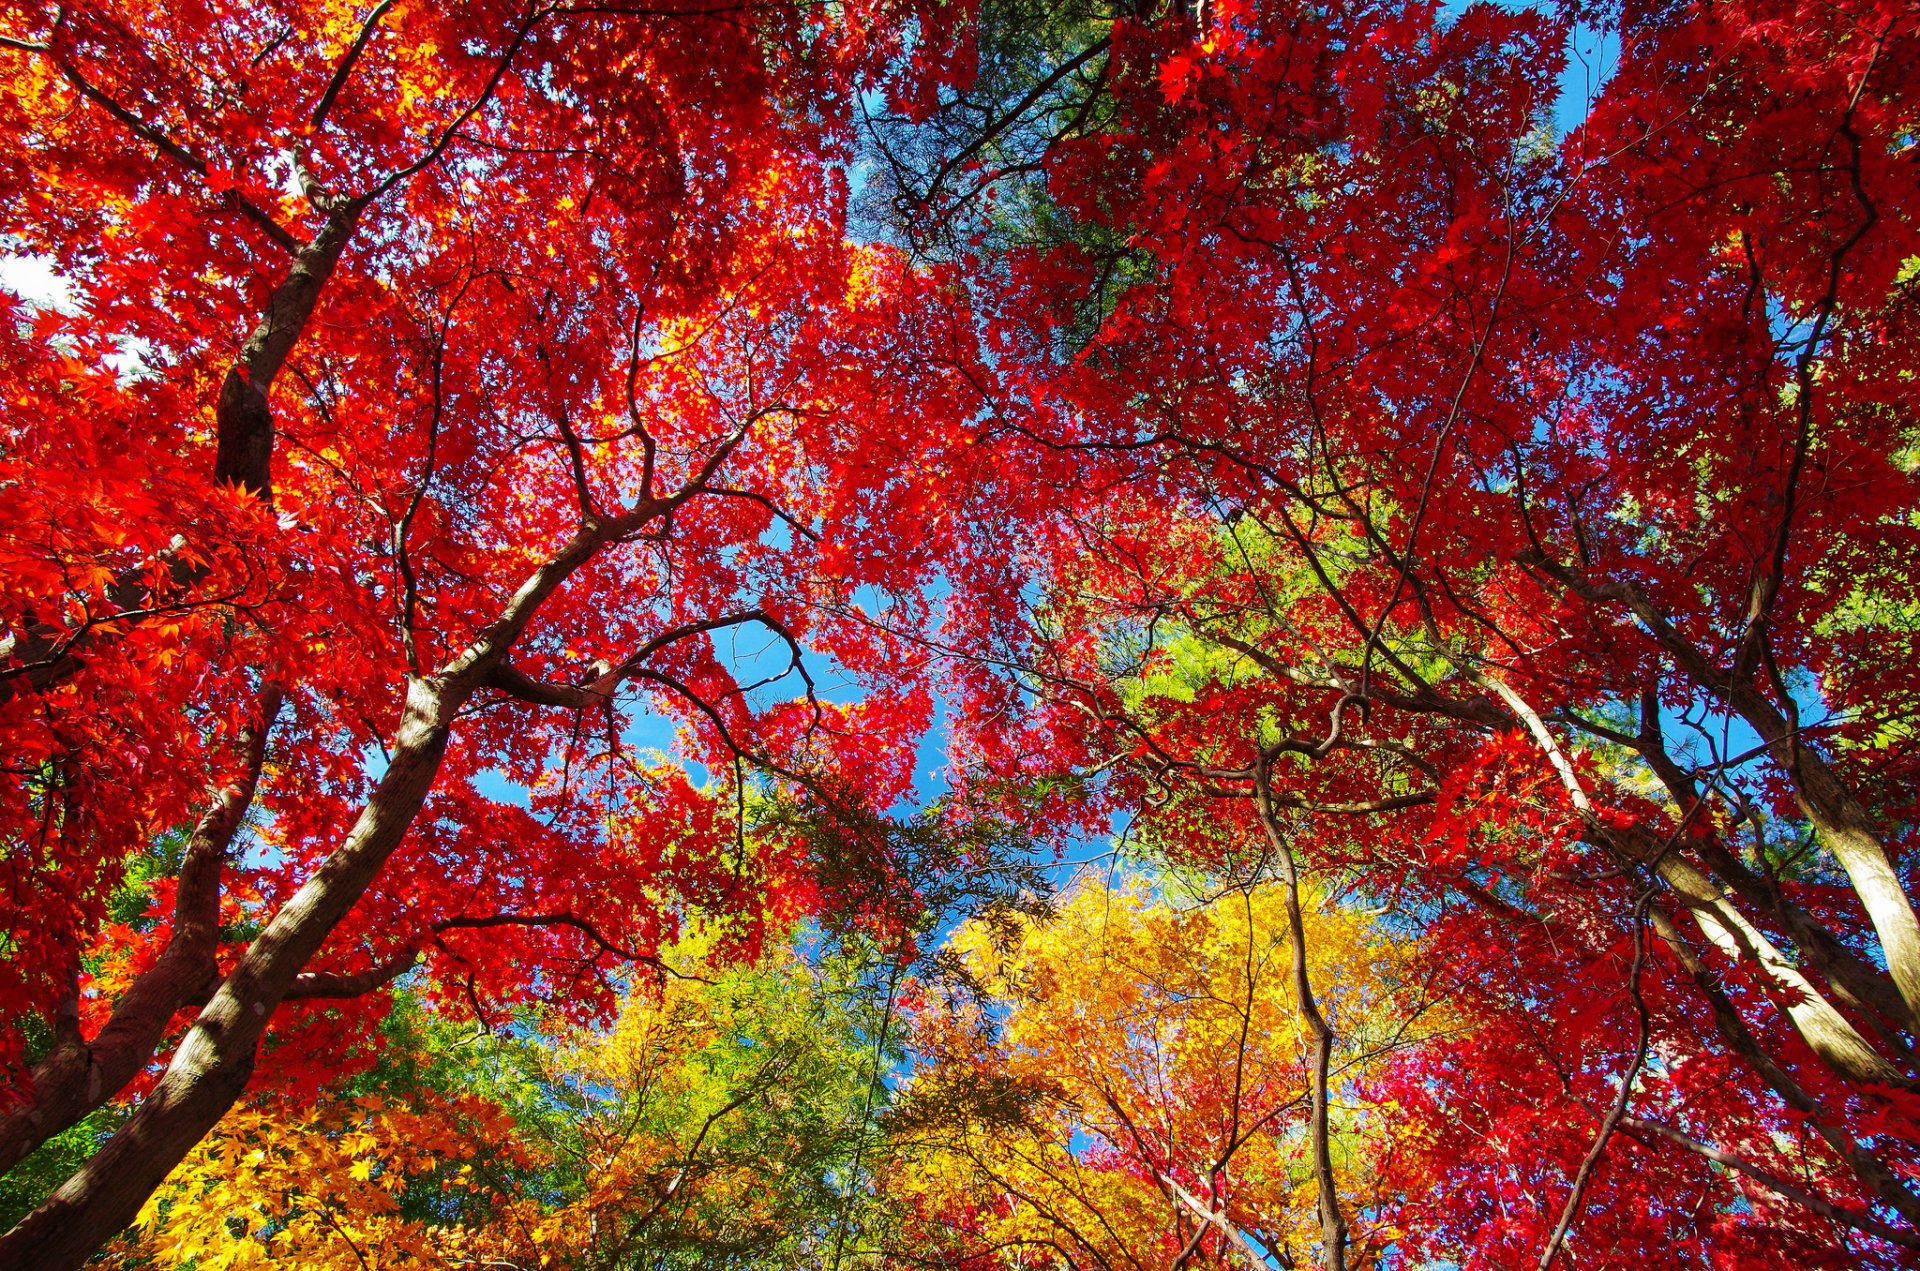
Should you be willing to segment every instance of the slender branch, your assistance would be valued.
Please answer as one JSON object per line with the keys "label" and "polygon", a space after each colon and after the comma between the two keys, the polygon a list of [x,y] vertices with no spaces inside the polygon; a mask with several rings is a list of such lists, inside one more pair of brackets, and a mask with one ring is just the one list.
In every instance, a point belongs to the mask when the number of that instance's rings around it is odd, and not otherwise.
{"label": "slender branch", "polygon": [[1620,1081],[1617,1096],[1577,1173],[1557,1223],[1537,1263],[1538,1271],[1548,1271],[1560,1250],[1583,1203],[1588,1187],[1610,1140],[1628,1111],[1634,1086],[1645,1063],[1650,1045],[1651,1019],[1640,983],[1647,955],[1645,912],[1659,887],[1657,879],[1642,889],[1631,914],[1633,954],[1627,982],[1635,1013],[1635,1045],[1632,1058]]}
{"label": "slender branch", "polygon": [[355,39],[337,67],[311,118],[311,126],[316,132],[323,126],[339,94],[345,85],[360,57],[370,41],[379,23],[391,6],[394,0],[380,0],[363,24]]}
{"label": "slender branch", "polygon": [[1291,846],[1281,831],[1275,815],[1271,784],[1271,759],[1265,759],[1255,767],[1255,805],[1259,820],[1281,870],[1289,922],[1289,935],[1299,1009],[1315,1039],[1312,1058],[1311,1145],[1314,1172],[1318,1190],[1325,1271],[1345,1271],[1348,1227],[1341,1205],[1331,1157],[1329,1072],[1335,1034],[1316,999],[1310,979],[1298,867]]}
{"label": "slender branch", "polygon": [[[163,130],[140,118],[86,78],[66,59],[48,50],[41,49],[61,74],[84,98],[98,106],[148,144],[204,180],[209,175],[210,166],[204,158],[173,139]],[[264,231],[269,239],[290,253],[298,253],[304,244],[272,216],[236,190],[229,187],[223,196]],[[13,46],[32,51],[32,46],[16,42]]]}
{"label": "slender branch", "polygon": [[1644,1141],[1657,1137],[1713,1162],[1751,1177],[1769,1190],[1829,1220],[1906,1248],[1920,1250],[1920,1235],[1893,1227],[1868,1215],[1851,1211],[1813,1194],[1748,1160],[1696,1139],[1671,1126],[1626,1115],[1619,1122],[1619,1129]]}

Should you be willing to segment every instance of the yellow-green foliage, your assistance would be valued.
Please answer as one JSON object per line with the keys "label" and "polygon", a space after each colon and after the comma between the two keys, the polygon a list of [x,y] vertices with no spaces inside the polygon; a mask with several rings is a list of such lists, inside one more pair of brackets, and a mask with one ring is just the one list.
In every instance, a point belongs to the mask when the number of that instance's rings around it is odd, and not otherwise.
{"label": "yellow-green foliage", "polygon": [[[1080,1248],[1094,1265],[1130,1265],[1151,1250],[1176,1251],[1195,1227],[1191,1201],[1217,1204],[1224,1219],[1255,1242],[1300,1253],[1311,1248],[1319,1225],[1306,1157],[1308,1032],[1297,1007],[1284,895],[1273,886],[1231,892],[1206,904],[1177,904],[1134,887],[1082,886],[1067,895],[1056,923],[1023,926],[1010,941],[975,923],[959,930],[952,944],[985,992],[978,1006],[928,1018],[920,1038],[933,1063],[911,1088],[900,1117],[919,1137],[894,1183],[939,1215],[955,1247],[1002,1248],[1011,1267],[1022,1248]],[[1367,1163],[1390,1143],[1392,1118],[1359,1098],[1358,1085],[1392,1050],[1431,1034],[1442,1018],[1411,981],[1409,953],[1353,909],[1314,895],[1307,918],[1308,962],[1314,984],[1340,1035],[1335,1081],[1336,1168],[1362,1262],[1390,1236],[1365,1217],[1374,1203]],[[969,1110],[966,1091],[998,1094]]]}

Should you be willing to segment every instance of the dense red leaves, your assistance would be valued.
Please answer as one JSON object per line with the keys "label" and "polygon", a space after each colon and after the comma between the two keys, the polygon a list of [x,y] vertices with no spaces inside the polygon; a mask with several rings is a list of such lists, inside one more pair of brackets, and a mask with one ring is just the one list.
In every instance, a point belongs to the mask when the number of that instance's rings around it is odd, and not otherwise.
{"label": "dense red leaves", "polygon": [[[997,366],[1024,398],[997,418],[995,434],[1046,501],[1045,522],[962,560],[970,586],[952,638],[979,662],[957,672],[970,754],[986,773],[1035,774],[1051,760],[1103,773],[1102,808],[1147,807],[1134,832],[1191,859],[1242,863],[1264,850],[1245,798],[1264,752],[1299,851],[1420,929],[1480,1024],[1471,1038],[1430,1052],[1391,1092],[1436,1138],[1404,1161],[1406,1252],[1481,1266],[1534,1264],[1635,1049],[1628,930],[1645,869],[1624,867],[1610,836],[1698,862],[1784,948],[1783,904],[1815,915],[1844,948],[1879,957],[1862,893],[1808,835],[1805,785],[1759,746],[1796,728],[1870,808],[1908,894],[1916,488],[1911,446],[1920,185],[1913,180],[1920,32],[1902,5],[1680,4],[1598,11],[1622,42],[1618,68],[1579,127],[1557,136],[1551,121],[1577,7],[1223,4],[1210,24],[1116,22],[1105,121],[1048,148],[1044,180],[1074,229],[979,258]],[[1642,973],[1655,1042],[1631,1110],[1876,1221],[1915,1176],[1916,1107],[1906,1091],[1842,1078],[1785,1018],[1805,997],[1686,928],[1746,1026],[1820,1109],[1830,1134],[1740,1058],[1676,953],[1656,938]],[[1617,1135],[1588,1190],[1571,1249],[1580,1265],[1842,1266],[1903,1256],[1646,1130]],[[1683,823],[1684,801],[1621,745],[1653,727],[1716,806]],[[1030,624],[1006,617],[1008,554],[1039,568]],[[1838,1158],[1848,1132],[1905,1182],[1876,1190]],[[1897,1056],[1907,1034],[1848,1004],[1845,1016]],[[1784,724],[1728,723],[1735,694],[1758,695]],[[1415,802],[1388,819],[1351,815],[1379,800]],[[1549,755],[1516,700],[1557,740]]]}
{"label": "dense red leaves", "polygon": [[[0,161],[7,250],[45,256],[75,295],[67,314],[8,301],[0,319],[5,665],[6,944],[0,1005],[10,1023],[53,1011],[87,950],[83,1015],[92,1027],[166,938],[172,893],[164,882],[102,927],[127,861],[184,832],[235,770],[262,683],[288,689],[248,831],[229,861],[227,963],[341,840],[382,766],[404,679],[453,659],[584,523],[695,492],[577,569],[510,654],[530,679],[577,687],[634,658],[616,701],[576,711],[483,694],[458,722],[430,799],[400,852],[309,970],[368,973],[417,947],[456,1010],[501,1011],[538,993],[590,1014],[608,1006],[602,974],[651,952],[690,902],[720,913],[782,907],[779,878],[735,853],[735,757],[800,774],[852,773],[880,807],[902,795],[931,706],[919,670],[848,609],[858,587],[906,593],[927,577],[951,531],[948,484],[979,396],[965,378],[967,311],[939,280],[841,237],[854,93],[889,87],[908,17],[890,7],[588,10],[493,4],[353,8],[319,3],[10,10],[0,128],[20,140]],[[274,376],[242,342],[279,322],[293,252],[333,231],[346,242],[272,383],[272,505],[212,480],[221,378]],[[370,1006],[291,1006],[262,1072],[291,1082],[330,1072]],[[462,927],[467,920],[558,915],[579,922]],[[703,787],[653,748],[676,749],[713,779]],[[17,1064],[23,1034],[9,1026],[0,1059]],[[813,699],[789,653],[827,682]]]}
{"label": "dense red leaves", "polygon": [[[914,787],[915,741],[935,718],[934,657],[968,784],[1067,835],[1139,810],[1138,832],[1186,861],[1239,866],[1262,837],[1247,798],[1260,771],[1301,858],[1417,929],[1472,1026],[1378,1090],[1431,1133],[1396,1159],[1406,1253],[1505,1267],[1539,1256],[1632,1055],[1644,1004],[1651,1055],[1575,1227],[1582,1264],[1849,1265],[1898,1255],[1787,1197],[1756,1169],[1871,1225],[1892,1220],[1919,1168],[1911,1091],[1840,1071],[1788,1015],[1803,1004],[1756,953],[1634,936],[1645,871],[1685,860],[1802,958],[1801,914],[1874,975],[1883,918],[1806,830],[1817,801],[1795,754],[1822,756],[1909,884],[1917,558],[1913,394],[1920,34],[1897,3],[1503,7],[1242,1],[1112,24],[1093,111],[1041,156],[1050,230],[929,267],[844,233],[861,98],[926,121],[976,69],[969,6],[542,8],[500,3],[349,9],[288,3],[9,7],[0,34],[0,248],[47,257],[75,295],[65,311],[0,298],[0,806],[1,1012],[95,1029],[169,942],[179,846],[218,790],[239,783],[269,685],[285,690],[249,819],[224,874],[220,973],[337,849],[388,763],[406,683],[453,668],[539,580],[566,575],[460,710],[409,834],[305,970],[369,984],[422,957],[430,993],[485,1020],[536,997],[603,1013],[609,969],[647,959],[690,905],[729,920],[744,951],[764,922],[847,901],[799,839],[741,840],[739,763],[889,807]],[[259,1075],[297,1090],[355,1061],[380,997],[314,993],[281,1008]],[[1577,129],[1550,127],[1570,33],[1596,21],[1619,35],[1620,66]],[[1835,994],[1837,1018],[1913,1078],[1909,1044],[1883,1009]],[[1747,1171],[1716,1169],[1672,1136],[1740,1157]],[[27,1038],[10,1026],[0,1061],[17,1074]],[[1887,1166],[1875,1184],[1848,1142]]]}

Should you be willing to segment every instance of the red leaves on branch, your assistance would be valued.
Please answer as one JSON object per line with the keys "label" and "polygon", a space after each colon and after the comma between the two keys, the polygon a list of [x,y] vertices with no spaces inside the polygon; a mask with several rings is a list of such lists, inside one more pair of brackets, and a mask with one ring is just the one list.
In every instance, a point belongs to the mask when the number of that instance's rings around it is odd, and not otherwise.
{"label": "red leaves on branch", "polygon": [[[929,577],[955,526],[929,474],[957,471],[979,395],[965,307],[940,280],[842,234],[857,95],[899,91],[905,14],[887,5],[743,10],[324,4],[16,9],[5,19],[0,125],[20,141],[0,163],[6,251],[43,257],[74,297],[64,312],[8,300],[0,319],[0,516],[5,857],[0,1059],[17,1109],[7,1162],[123,1087],[98,1088],[105,1055],[179,1096],[213,1071],[299,1089],[342,1071],[393,977],[423,963],[431,994],[485,1022],[539,998],[587,1018],[611,1008],[610,977],[649,959],[688,905],[750,924],[798,885],[739,857],[741,774],[864,782],[881,807],[903,794],[931,706],[921,671],[851,610],[860,587],[908,593]],[[84,1252],[72,1233],[127,1218],[96,1192],[0,1253],[51,1266]],[[36,1018],[56,1034],[28,1079],[25,1023]],[[212,1068],[188,1070],[172,1047],[180,1047],[213,1046]],[[218,928],[203,950],[185,936],[189,909]],[[191,838],[221,790],[234,816]],[[856,706],[828,698],[843,679],[873,691]]]}
{"label": "red leaves on branch", "polygon": [[[839,905],[897,926],[900,905],[830,873],[801,836],[744,834],[747,803],[769,793],[885,810],[911,798],[922,736],[947,720],[959,785],[1061,839],[1129,830],[1166,857],[1225,874],[1305,870],[1406,925],[1470,1026],[1393,1064],[1372,1095],[1423,1128],[1393,1160],[1398,1258],[1518,1264],[1894,1265],[1919,1244],[1920,925],[1913,913],[1916,293],[1920,32],[1898,3],[1550,6],[1234,3],[1021,21],[970,5],[571,6],[278,3],[15,6],[0,36],[0,250],[45,259],[71,300],[0,298],[0,909],[6,1165],[116,1095],[135,1109],[124,1133],[0,1246],[0,1261],[78,1266],[248,1086],[306,1092],[364,1059],[386,986],[410,971],[442,1010],[489,1024],[536,1003],[591,1020],[697,909],[749,956],[771,927]],[[858,122],[884,108],[923,138],[932,260],[853,238],[850,189],[882,181]],[[1559,116],[1569,41],[1599,28],[1619,42],[1618,67],[1581,118]],[[1330,1196],[1324,1263],[1345,1265]]]}

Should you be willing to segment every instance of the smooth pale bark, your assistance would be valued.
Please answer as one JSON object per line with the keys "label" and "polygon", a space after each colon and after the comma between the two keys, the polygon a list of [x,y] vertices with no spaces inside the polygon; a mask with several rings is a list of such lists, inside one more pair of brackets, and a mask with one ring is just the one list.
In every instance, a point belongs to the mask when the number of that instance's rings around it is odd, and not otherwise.
{"label": "smooth pale bark", "polygon": [[1648,860],[1686,906],[1704,936],[1733,962],[1757,967],[1764,973],[1758,978],[1764,990],[1821,1060],[1836,1073],[1856,1083],[1905,1084],[1906,1078],[1888,1059],[1881,1055],[1781,951],[1714,887],[1708,878],[1671,851],[1662,853],[1656,850],[1641,853],[1643,861],[1657,854],[1657,861]]}
{"label": "smooth pale bark", "polygon": [[1201,1222],[1217,1230],[1232,1247],[1239,1251],[1245,1260],[1248,1271],[1262,1271],[1268,1264],[1243,1233],[1229,1222],[1224,1215],[1209,1207],[1170,1175],[1163,1172],[1157,1175],[1161,1185],[1166,1189]]}
{"label": "smooth pale bark", "polygon": [[[1841,1000],[1910,1035],[1920,1035],[1920,1021],[1909,1008],[1891,979],[1840,941],[1822,922],[1784,895],[1775,880],[1748,867],[1715,833],[1691,837],[1686,845],[1744,904],[1775,921]],[[1701,794],[1693,777],[1667,752],[1656,691],[1648,688],[1641,693],[1641,723],[1637,737],[1614,737],[1639,753],[1668,792],[1683,816],[1692,817]],[[1881,1038],[1911,1066],[1912,1055],[1904,1040],[1883,1030]]]}
{"label": "smooth pale bark", "polygon": [[1908,1020],[1920,1019],[1920,921],[1894,870],[1870,816],[1823,757],[1800,741],[1797,731],[1764,695],[1749,685],[1730,683],[1724,688],[1725,699],[1767,743],[1770,756],[1792,779],[1796,803],[1824,845],[1840,863],[1878,935],[1892,979],[1908,1009]]}
{"label": "smooth pale bark", "polygon": [[[1804,955],[1809,963],[1832,987],[1838,998],[1910,1034],[1920,1033],[1920,1028],[1890,978],[1854,954],[1809,912],[1785,898],[1771,880],[1755,873],[1723,846],[1709,837],[1689,841],[1688,845],[1718,877],[1726,881],[1736,895],[1759,913],[1771,917]],[[1889,1036],[1889,1044],[1905,1044]]]}
{"label": "smooth pale bark", "polygon": [[1479,682],[1496,694],[1523,723],[1555,771],[1571,802],[1593,832],[1622,856],[1653,868],[1682,899],[1704,936],[1732,960],[1757,969],[1768,995],[1820,1058],[1837,1073],[1856,1083],[1904,1083],[1904,1075],[1876,1050],[1812,983],[1720,893],[1710,880],[1672,850],[1674,843],[1636,842],[1637,836],[1624,834],[1600,817],[1559,743],[1536,710],[1499,676],[1475,673]]}
{"label": "smooth pale bark", "polygon": [[1892,981],[1906,1005],[1909,1020],[1920,1019],[1920,922],[1864,807],[1818,751],[1802,743],[1798,731],[1777,705],[1747,679],[1725,674],[1673,625],[1638,585],[1623,582],[1589,583],[1564,567],[1534,556],[1523,562],[1539,567],[1572,592],[1589,601],[1624,604],[1680,670],[1704,690],[1719,698],[1755,730],[1766,746],[1770,757],[1791,781],[1796,802],[1822,844],[1842,866],[1879,939]]}
{"label": "smooth pale bark", "polygon": [[1880,939],[1891,976],[1909,1010],[1909,1019],[1920,1018],[1920,922],[1865,811],[1822,758],[1792,739],[1773,742],[1774,751],[1791,752],[1797,802],[1846,871]]}
{"label": "smooth pale bark", "polygon": [[1818,1102],[1764,1051],[1720,985],[1718,977],[1681,934],[1661,905],[1655,902],[1648,910],[1657,935],[1671,950],[1709,1004],[1716,1028],[1735,1053],[1794,1110],[1807,1120],[1861,1182],[1910,1223],[1920,1227],[1920,1197],[1910,1190],[1885,1162],[1862,1145],[1840,1124],[1828,1116]]}

